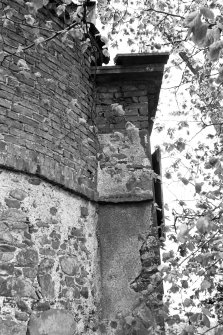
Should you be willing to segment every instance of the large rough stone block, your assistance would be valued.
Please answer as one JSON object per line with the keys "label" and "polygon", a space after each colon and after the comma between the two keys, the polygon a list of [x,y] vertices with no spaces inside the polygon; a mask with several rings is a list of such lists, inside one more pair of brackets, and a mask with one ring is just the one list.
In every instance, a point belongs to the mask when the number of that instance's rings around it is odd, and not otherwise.
{"label": "large rough stone block", "polygon": [[25,250],[21,250],[18,254],[16,258],[17,260],[17,266],[24,267],[35,267],[38,263],[38,255],[37,251],[31,248]]}
{"label": "large rough stone block", "polygon": [[11,229],[27,229],[28,227],[26,217],[24,213],[20,210],[11,208],[2,212],[0,219],[1,223],[6,223],[7,226]]}
{"label": "large rough stone block", "polygon": [[77,259],[75,257],[71,257],[65,256],[60,259],[60,262],[62,270],[65,274],[73,276],[74,275],[77,273],[79,268],[77,264]]}
{"label": "large rough stone block", "polygon": [[68,312],[63,310],[62,310],[53,309],[42,312],[39,316],[32,315],[28,324],[28,327],[29,335],[41,335],[45,334],[50,335],[74,335],[76,331],[76,323],[74,319],[73,315]]}
{"label": "large rough stone block", "polygon": [[8,277],[7,279],[2,281],[0,287],[0,296],[13,297],[29,297],[34,299],[38,299],[37,298],[35,291],[35,290],[29,282],[21,279],[19,278]]}
{"label": "large rough stone block", "polygon": [[0,335],[26,335],[27,333],[27,328],[25,325],[17,324],[13,321],[8,319],[4,320],[0,318]]}

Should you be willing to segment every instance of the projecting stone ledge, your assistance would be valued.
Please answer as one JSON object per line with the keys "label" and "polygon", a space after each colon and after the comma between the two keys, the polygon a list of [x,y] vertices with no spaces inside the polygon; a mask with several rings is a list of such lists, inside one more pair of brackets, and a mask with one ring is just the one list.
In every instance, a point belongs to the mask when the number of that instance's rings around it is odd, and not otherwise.
{"label": "projecting stone ledge", "polygon": [[98,202],[103,202],[116,203],[133,202],[137,202],[149,200],[153,200],[153,191],[142,194],[136,194],[134,195],[130,193],[131,194],[121,194],[114,196],[101,196],[98,200]]}

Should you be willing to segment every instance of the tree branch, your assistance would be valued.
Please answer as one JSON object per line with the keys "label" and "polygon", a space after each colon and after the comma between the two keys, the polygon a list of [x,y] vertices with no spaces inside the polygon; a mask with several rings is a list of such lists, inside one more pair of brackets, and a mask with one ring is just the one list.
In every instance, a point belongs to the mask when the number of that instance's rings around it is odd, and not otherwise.
{"label": "tree branch", "polygon": [[174,14],[167,12],[159,10],[155,10],[154,8],[149,8],[144,11],[151,11],[161,14],[168,16],[175,17],[177,17],[184,20],[185,19],[184,17],[180,15]]}
{"label": "tree branch", "polygon": [[[55,38],[61,34],[70,30],[74,27],[78,25],[79,24],[78,22],[74,22],[66,28],[59,31],[58,31],[49,37],[43,40],[41,43],[46,43]],[[35,41],[27,46],[22,48],[21,51],[22,52],[23,52],[35,46],[36,45]],[[17,54],[17,51],[13,52],[15,53],[9,53],[2,58],[1,64],[3,63],[6,58]]]}

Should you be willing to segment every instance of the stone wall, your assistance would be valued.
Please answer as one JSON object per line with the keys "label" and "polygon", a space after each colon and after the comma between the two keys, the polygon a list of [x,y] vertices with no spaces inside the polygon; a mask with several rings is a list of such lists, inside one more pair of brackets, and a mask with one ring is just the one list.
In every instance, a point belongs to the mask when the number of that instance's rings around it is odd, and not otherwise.
{"label": "stone wall", "polygon": [[101,299],[102,313],[100,330],[106,335],[126,335],[130,334],[145,335],[160,327],[160,333],[164,334],[163,320],[161,311],[163,290],[162,283],[157,267],[160,263],[160,243],[158,234],[159,228],[157,224],[155,201],[154,182],[155,174],[153,169],[150,146],[150,135],[157,106],[162,78],[165,56],[159,55],[152,60],[160,63],[150,64],[151,55],[140,55],[136,56],[130,55],[119,55],[119,60],[127,59],[127,64],[117,65],[112,67],[98,68],[97,73],[97,100],[96,104],[99,133],[100,153],[98,171],[99,217],[99,235],[101,266],[102,297]]}
{"label": "stone wall", "polygon": [[45,334],[52,335],[73,335],[75,328],[78,333],[92,334],[96,328],[97,322],[97,311],[100,292],[98,263],[99,259],[96,232],[96,225],[97,219],[96,206],[91,203],[47,183],[38,178],[1,170],[0,175],[0,204],[1,208],[0,221],[0,308],[1,312],[0,323],[0,335],[11,335],[15,333],[19,335],[26,335],[28,323],[29,335],[36,335]]}
{"label": "stone wall", "polygon": [[[94,199],[96,162],[96,145],[94,128],[89,120],[93,120],[93,101],[88,54],[83,55],[78,44],[75,40],[71,40],[72,48],[64,44],[60,36],[43,45],[39,44],[29,49],[24,53],[14,55],[7,58],[2,64],[0,74],[0,165],[10,167],[17,170],[39,175],[49,180]],[[2,0],[0,6],[0,16],[4,15],[4,10],[8,5],[15,10],[13,19],[19,23],[3,25],[0,27],[2,36],[0,42],[2,49],[7,53],[15,53],[19,46],[27,46],[35,40],[35,28],[20,24],[24,16],[28,14],[26,5],[13,0]],[[47,20],[52,20],[52,27],[57,31],[64,28],[64,24],[45,8],[39,12],[37,19],[44,28]],[[51,32],[44,30],[40,32],[46,37],[52,36]]]}
{"label": "stone wall", "polygon": [[[155,114],[159,96],[159,80],[150,80],[149,83],[139,79],[136,81],[132,78],[121,80],[117,78],[108,84],[103,82],[103,85],[100,85],[97,90],[97,122],[100,133],[107,133],[105,132],[124,130],[127,121],[131,122],[140,129],[144,129],[148,130],[151,119]],[[122,117],[112,110],[111,104],[115,103],[118,103],[122,105],[126,114]]]}

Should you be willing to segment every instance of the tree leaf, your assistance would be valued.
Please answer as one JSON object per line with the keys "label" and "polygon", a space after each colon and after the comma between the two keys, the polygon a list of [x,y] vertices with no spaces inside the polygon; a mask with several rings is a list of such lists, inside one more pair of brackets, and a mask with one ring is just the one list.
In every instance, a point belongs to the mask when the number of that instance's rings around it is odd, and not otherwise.
{"label": "tree leaf", "polygon": [[87,122],[85,118],[79,118],[79,124],[85,125]]}
{"label": "tree leaf", "polygon": [[10,7],[11,6],[7,6],[6,8],[5,6],[4,12],[7,18],[7,19],[11,19],[12,17],[16,12],[16,10],[15,9]]}
{"label": "tree leaf", "polygon": [[189,180],[187,178],[183,177],[180,178],[180,179],[184,185],[188,185],[189,184]]}
{"label": "tree leaf", "polygon": [[198,11],[194,11],[190,13],[185,19],[184,24],[186,27],[190,27],[194,26],[195,19],[199,16],[199,12]]}
{"label": "tree leaf", "polygon": [[204,314],[210,317],[213,315],[211,313],[207,308],[203,307],[202,310],[203,314]]}
{"label": "tree leaf", "polygon": [[35,21],[34,17],[33,16],[29,14],[30,15],[24,15],[25,19],[27,23],[28,24],[32,26],[34,25]]}
{"label": "tree leaf", "polygon": [[212,61],[217,61],[219,59],[220,53],[223,47],[223,41],[221,40],[222,41],[218,41],[214,43],[209,47],[209,51],[207,55],[208,59]]}
{"label": "tree leaf", "polygon": [[195,183],[195,192],[199,194],[200,194],[200,193],[202,189],[202,187],[204,183],[202,182],[198,183]]}
{"label": "tree leaf", "polygon": [[192,30],[193,34],[192,38],[193,42],[199,46],[203,46],[206,40],[206,36],[208,27],[208,24],[206,23],[200,23],[196,25],[195,25]]}
{"label": "tree leaf", "polygon": [[205,280],[203,280],[201,284],[201,289],[202,291],[210,288],[211,287],[211,283],[209,281]]}
{"label": "tree leaf", "polygon": [[203,314],[202,321],[203,325],[209,328],[210,328],[210,321],[208,317],[206,316],[208,315]]}
{"label": "tree leaf", "polygon": [[188,307],[192,305],[193,303],[194,302],[190,299],[186,298],[183,303],[184,307]]}
{"label": "tree leaf", "polygon": [[215,18],[215,16],[213,12],[207,7],[202,6],[200,9],[200,13],[206,18],[212,20],[216,19]]}
{"label": "tree leaf", "polygon": [[58,16],[60,16],[65,12],[66,8],[66,4],[61,4],[63,5],[59,5],[57,8],[56,12]]}
{"label": "tree leaf", "polygon": [[37,10],[41,9],[43,6],[43,0],[32,0],[33,7]]}
{"label": "tree leaf", "polygon": [[30,70],[29,66],[28,65],[24,59],[19,59],[17,63],[17,67],[18,66],[23,70]]}
{"label": "tree leaf", "polygon": [[44,40],[44,37],[38,37],[38,38],[34,40],[34,42],[37,46],[38,45],[44,42],[45,38]]}
{"label": "tree leaf", "polygon": [[208,221],[207,217],[200,217],[197,222],[196,225],[196,227],[199,232],[200,233],[202,234],[207,232],[209,228],[209,219]]}
{"label": "tree leaf", "polygon": [[183,139],[180,138],[175,144],[176,149],[181,152],[184,150],[186,145]]}
{"label": "tree leaf", "polygon": [[188,288],[188,281],[186,280],[181,280],[181,284],[184,289]]}

